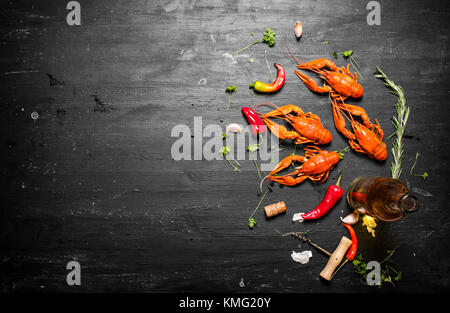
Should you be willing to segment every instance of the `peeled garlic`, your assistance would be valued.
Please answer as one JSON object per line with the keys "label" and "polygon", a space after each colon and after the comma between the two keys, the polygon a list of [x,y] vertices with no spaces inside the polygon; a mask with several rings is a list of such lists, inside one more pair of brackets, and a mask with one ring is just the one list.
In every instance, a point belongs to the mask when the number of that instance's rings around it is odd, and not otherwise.
{"label": "peeled garlic", "polygon": [[297,21],[294,28],[295,34],[297,38],[300,38],[302,36],[303,30],[302,25],[300,21]]}
{"label": "peeled garlic", "polygon": [[298,221],[303,222],[304,220],[301,215],[305,213],[295,213],[293,216],[292,221],[294,222]]}
{"label": "peeled garlic", "polygon": [[229,132],[242,133],[243,129],[243,128],[240,124],[234,123],[230,123],[232,124],[227,125],[226,130],[227,134]]}
{"label": "peeled garlic", "polygon": [[294,261],[298,263],[304,264],[308,263],[310,258],[312,257],[312,253],[311,251],[307,251],[299,252],[292,251],[291,257],[293,260]]}
{"label": "peeled garlic", "polygon": [[353,225],[357,223],[359,218],[359,214],[358,211],[355,211],[351,213],[350,214],[343,218],[341,216],[341,221],[346,224],[351,225]]}
{"label": "peeled garlic", "polygon": [[367,214],[368,213],[367,209],[366,209],[362,207],[357,209],[356,209],[359,213],[363,214]]}

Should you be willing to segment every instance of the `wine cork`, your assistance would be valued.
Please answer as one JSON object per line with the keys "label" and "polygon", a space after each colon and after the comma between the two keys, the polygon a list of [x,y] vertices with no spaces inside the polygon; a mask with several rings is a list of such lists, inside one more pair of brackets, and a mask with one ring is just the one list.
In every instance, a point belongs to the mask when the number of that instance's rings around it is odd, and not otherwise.
{"label": "wine cork", "polygon": [[279,202],[265,206],[264,209],[266,216],[267,217],[269,218],[279,214],[282,213],[286,212],[286,206],[284,202],[285,201],[281,201]]}

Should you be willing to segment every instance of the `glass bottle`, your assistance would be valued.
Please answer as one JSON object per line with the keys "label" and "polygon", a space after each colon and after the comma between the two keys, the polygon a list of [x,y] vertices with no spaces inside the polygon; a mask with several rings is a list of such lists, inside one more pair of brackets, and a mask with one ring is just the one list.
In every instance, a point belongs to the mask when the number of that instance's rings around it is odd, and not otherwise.
{"label": "glass bottle", "polygon": [[401,219],[406,213],[415,211],[418,207],[419,203],[417,198],[410,194],[406,186],[400,180],[383,177],[359,177],[352,182],[347,193],[347,201],[352,208],[356,210],[361,208],[366,209],[371,216],[379,220],[389,222],[395,221]]}

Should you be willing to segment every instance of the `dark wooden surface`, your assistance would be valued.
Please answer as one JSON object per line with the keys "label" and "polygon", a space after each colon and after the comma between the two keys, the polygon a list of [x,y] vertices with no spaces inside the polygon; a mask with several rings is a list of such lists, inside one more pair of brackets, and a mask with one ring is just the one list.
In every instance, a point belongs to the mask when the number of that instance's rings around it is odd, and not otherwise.
{"label": "dark wooden surface", "polygon": [[[318,222],[305,225],[291,224],[293,212],[311,209],[321,200],[328,185],[336,181],[338,169],[343,170],[343,187],[360,175],[388,176],[391,156],[382,164],[350,151],[325,184],[317,185],[307,182],[294,188],[275,186],[263,204],[284,200],[289,208],[287,214],[266,221],[262,210],[257,213],[258,226],[252,231],[247,226],[247,218],[258,202],[258,177],[251,160],[241,161],[243,173],[233,172],[225,161],[174,161],[169,153],[175,138],[170,137],[171,128],[180,123],[193,127],[193,117],[202,116],[204,125],[217,124],[223,127],[230,122],[246,123],[239,107],[270,101],[279,105],[292,103],[319,115],[334,137],[329,150],[344,148],[347,143],[335,130],[327,97],[313,94],[303,86],[293,72],[296,64],[285,55],[287,42],[295,54],[304,60],[331,56],[333,50],[353,49],[362,70],[365,96],[358,104],[364,107],[372,118],[377,117],[387,136],[393,132],[391,121],[395,99],[373,74],[377,64],[397,83],[404,88],[411,111],[405,143],[403,182],[419,193],[420,209],[399,222],[379,225],[374,240],[359,223],[356,227],[361,251],[368,260],[383,258],[387,249],[399,247],[393,258],[395,267],[402,272],[402,281],[394,288],[386,286],[385,291],[420,292],[449,291],[449,141],[449,30],[450,10],[445,1],[382,1],[381,26],[367,26],[367,1],[351,0],[329,1],[197,1],[193,0],[133,1],[81,1],[82,25],[70,27],[66,23],[66,1],[2,1],[0,10],[1,92],[0,118],[2,199],[0,225],[0,283],[2,292],[41,291],[249,292],[376,292],[375,288],[365,287],[347,264],[329,285],[319,279],[319,273],[328,260],[314,249],[310,264],[300,265],[291,261],[290,252],[311,249],[293,239],[279,237],[272,228],[285,232],[309,230],[314,241],[331,251],[345,232],[338,219],[351,210],[343,199],[328,216]],[[259,44],[232,59],[227,55],[256,39],[264,27],[271,27],[277,32],[277,44],[268,50],[269,63],[278,62],[287,67],[287,81],[281,92],[269,97],[254,95],[247,91],[248,84],[255,79],[269,80],[269,73],[263,57],[267,45]],[[82,286],[72,288],[66,284],[66,264],[73,259],[81,263]],[[408,175],[416,152],[421,154],[415,170],[431,175],[427,181]],[[225,86],[235,84],[240,88],[227,112]],[[304,34],[299,43],[293,37],[293,25],[298,18],[303,22]],[[290,154],[294,147],[285,144],[281,157]],[[36,121],[30,117],[35,110],[39,115]]]}

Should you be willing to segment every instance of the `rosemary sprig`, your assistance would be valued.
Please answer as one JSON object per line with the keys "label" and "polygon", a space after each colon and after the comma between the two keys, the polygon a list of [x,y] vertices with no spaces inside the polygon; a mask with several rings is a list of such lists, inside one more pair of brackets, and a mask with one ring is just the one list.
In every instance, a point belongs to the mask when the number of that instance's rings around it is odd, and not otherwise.
{"label": "rosemary sprig", "polygon": [[397,179],[401,176],[402,170],[402,162],[404,150],[403,141],[403,136],[406,129],[408,117],[409,117],[410,109],[406,104],[405,94],[401,86],[397,85],[387,77],[385,73],[377,66],[377,72],[375,73],[375,77],[384,80],[384,85],[390,89],[390,92],[397,96],[398,98],[397,102],[393,105],[397,112],[397,116],[393,116],[392,121],[395,128],[395,133],[396,137],[393,141],[393,145],[391,150],[393,157],[393,161],[391,165],[391,173],[393,178]]}

